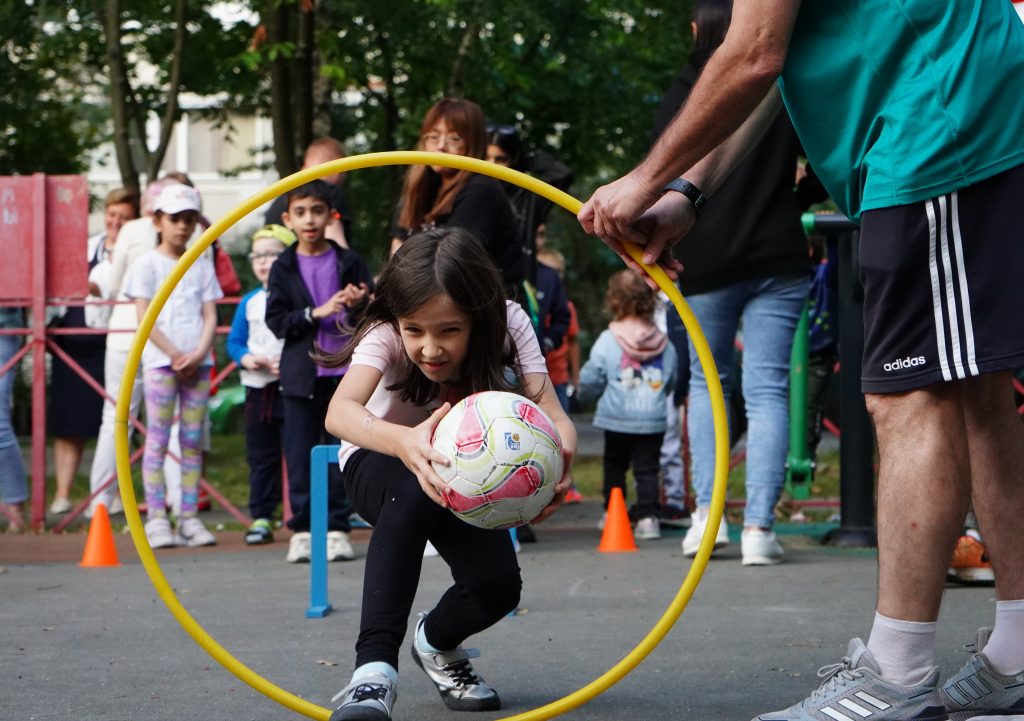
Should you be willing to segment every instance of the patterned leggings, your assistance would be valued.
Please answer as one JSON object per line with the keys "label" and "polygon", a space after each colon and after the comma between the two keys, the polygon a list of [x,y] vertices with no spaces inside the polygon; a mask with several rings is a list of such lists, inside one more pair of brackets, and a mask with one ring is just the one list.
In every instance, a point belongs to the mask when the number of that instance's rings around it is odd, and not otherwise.
{"label": "patterned leggings", "polygon": [[149,519],[166,515],[166,489],[163,469],[176,407],[176,401],[180,400],[179,438],[181,452],[181,516],[196,515],[198,500],[198,483],[201,471],[201,431],[210,389],[210,366],[202,366],[192,381],[181,380],[168,366],[146,370],[144,374],[144,391],[147,419],[147,434],[143,459],[143,478]]}

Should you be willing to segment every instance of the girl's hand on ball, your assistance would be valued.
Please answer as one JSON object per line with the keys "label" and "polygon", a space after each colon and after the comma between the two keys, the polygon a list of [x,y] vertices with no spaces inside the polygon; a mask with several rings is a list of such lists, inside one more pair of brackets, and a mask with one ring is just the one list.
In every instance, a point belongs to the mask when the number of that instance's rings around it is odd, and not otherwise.
{"label": "girl's hand on ball", "polygon": [[431,462],[446,466],[450,465],[450,460],[432,447],[431,442],[437,423],[451,408],[451,403],[445,403],[434,411],[424,422],[409,430],[408,442],[402,442],[399,456],[403,462],[415,475],[424,493],[440,506],[448,508],[443,495],[448,486],[434,470]]}
{"label": "girl's hand on ball", "polygon": [[531,525],[542,522],[552,515],[564,502],[566,495],[573,485],[573,480],[571,472],[572,461],[576,450],[563,447],[562,452],[564,465],[563,468],[563,475],[555,487],[555,495],[551,502],[544,508],[536,518],[530,521]]}

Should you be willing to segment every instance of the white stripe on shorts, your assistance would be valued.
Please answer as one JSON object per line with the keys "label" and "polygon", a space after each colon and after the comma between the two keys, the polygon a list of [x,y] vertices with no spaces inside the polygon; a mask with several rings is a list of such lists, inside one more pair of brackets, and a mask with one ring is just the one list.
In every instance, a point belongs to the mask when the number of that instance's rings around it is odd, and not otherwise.
{"label": "white stripe on shorts", "polygon": [[944,321],[937,263],[937,243],[938,236],[935,212],[931,199],[924,203],[929,227],[929,268],[932,288],[933,306],[939,364],[944,381],[952,380],[946,353]]}

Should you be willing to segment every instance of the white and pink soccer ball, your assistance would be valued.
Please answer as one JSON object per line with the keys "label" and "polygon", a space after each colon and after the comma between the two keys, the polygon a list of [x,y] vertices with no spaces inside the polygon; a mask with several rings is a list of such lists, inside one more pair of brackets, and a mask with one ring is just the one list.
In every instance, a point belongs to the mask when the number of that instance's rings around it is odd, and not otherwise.
{"label": "white and pink soccer ball", "polygon": [[450,509],[466,522],[482,528],[501,529],[516,527],[532,520],[553,499],[555,486],[562,476],[564,462],[560,437],[552,421],[535,403],[514,393],[489,391],[471,395],[455,405],[437,425],[432,440],[433,447],[452,461],[450,466],[433,464],[434,469],[449,486],[445,496]]}

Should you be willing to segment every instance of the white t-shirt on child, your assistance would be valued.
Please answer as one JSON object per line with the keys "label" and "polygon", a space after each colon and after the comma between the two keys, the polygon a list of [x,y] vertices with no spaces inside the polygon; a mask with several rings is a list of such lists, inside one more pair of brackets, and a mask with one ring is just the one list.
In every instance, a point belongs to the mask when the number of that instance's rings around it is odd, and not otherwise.
{"label": "white t-shirt on child", "polygon": [[[178,348],[184,352],[190,352],[197,347],[201,337],[203,324],[202,307],[205,302],[219,299],[223,297],[212,262],[203,254],[183,276],[172,292],[157,319],[155,326]],[[130,266],[124,284],[124,294],[131,299],[152,299],[160,286],[178,262],[154,249],[137,258]],[[171,359],[150,340],[146,345],[143,354],[143,368],[147,370],[171,365]],[[212,365],[212,353],[208,356],[202,365]]]}
{"label": "white t-shirt on child", "polygon": [[[406,353],[399,334],[391,325],[382,323],[369,330],[355,348],[350,363],[350,367],[358,365],[371,366],[384,374],[366,405],[367,410],[375,416],[388,422],[410,427],[415,426],[425,420],[433,409],[452,399],[440,397],[426,407],[415,405],[411,402],[401,400],[399,393],[386,389],[406,375],[412,363]],[[524,374],[547,373],[547,367],[530,319],[516,302],[506,301],[509,334],[514,344],[520,367]],[[360,447],[342,440],[339,455],[339,466],[344,469],[347,458]]]}

